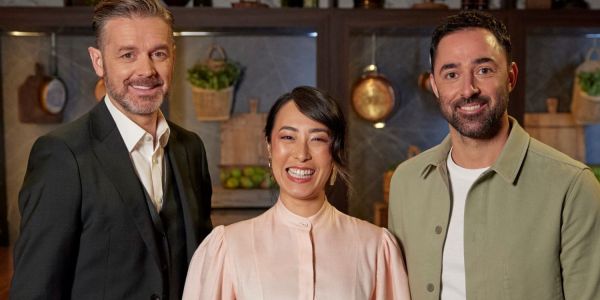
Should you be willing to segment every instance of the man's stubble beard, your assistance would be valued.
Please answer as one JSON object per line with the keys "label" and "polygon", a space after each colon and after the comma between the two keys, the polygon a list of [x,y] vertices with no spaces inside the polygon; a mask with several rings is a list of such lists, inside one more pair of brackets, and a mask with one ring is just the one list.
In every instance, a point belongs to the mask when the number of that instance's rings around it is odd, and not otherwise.
{"label": "man's stubble beard", "polygon": [[[486,96],[477,96],[473,98],[463,99],[457,104],[453,105],[450,112],[449,112],[440,106],[442,114],[449,124],[463,136],[475,139],[490,139],[497,135],[502,126],[502,119],[507,110],[509,98],[509,93],[508,89],[504,89],[497,94],[499,100],[498,103],[481,113],[477,115],[469,117],[470,116],[465,117],[460,115],[456,108],[459,104],[469,103],[474,101],[479,102],[483,101],[489,105],[492,104],[491,99]],[[477,122],[477,126],[472,126],[473,122]]]}
{"label": "man's stubble beard", "polygon": [[[142,96],[136,100],[127,98],[127,90],[130,83],[129,81],[125,81],[121,90],[120,91],[112,85],[108,73],[104,69],[104,78],[107,94],[122,107],[127,111],[133,114],[140,115],[150,115],[158,111],[164,100],[167,96],[167,93],[163,93],[162,90],[151,96]],[[139,82],[148,81],[151,83],[163,82],[158,78],[146,78],[136,81]]]}

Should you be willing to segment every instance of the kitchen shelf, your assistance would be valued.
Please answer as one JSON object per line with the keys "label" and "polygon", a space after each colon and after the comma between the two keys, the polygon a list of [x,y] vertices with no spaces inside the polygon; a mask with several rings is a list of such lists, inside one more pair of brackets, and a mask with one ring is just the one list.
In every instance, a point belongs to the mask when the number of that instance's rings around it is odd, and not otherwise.
{"label": "kitchen shelf", "polygon": [[[287,8],[279,9],[264,9],[254,8],[240,9],[218,8],[193,8],[169,7],[175,18],[175,30],[222,29],[269,28],[315,28],[326,25],[329,15],[328,10]],[[5,31],[19,30],[24,31],[38,31],[61,30],[65,32],[69,32],[74,29],[79,31],[83,29],[91,33],[92,8],[83,7],[6,7],[0,8],[0,30]]]}
{"label": "kitchen shelf", "polygon": [[271,189],[227,189],[220,186],[213,186],[212,205],[212,211],[211,216],[214,226],[221,225],[225,225],[257,216],[264,212],[276,202],[278,195],[277,190]]}
{"label": "kitchen shelf", "polygon": [[265,209],[271,207],[275,202],[278,196],[277,190],[271,189],[227,189],[220,186],[213,186],[212,208],[244,208]]}
{"label": "kitchen shelf", "polygon": [[[405,32],[416,33],[427,38],[435,26],[447,16],[454,14],[459,10],[426,10],[392,9],[375,10],[355,9],[251,8],[246,9],[170,7],[175,19],[175,31],[204,31],[227,34],[251,35],[256,34],[290,35],[316,32],[316,46],[317,86],[330,92],[333,97],[339,100],[348,117],[352,115],[350,100],[351,84],[354,78],[350,71],[352,61],[350,47],[353,36],[381,33],[402,36]],[[490,12],[507,23],[513,43],[513,58],[519,65],[519,82],[511,95],[509,113],[522,122],[525,110],[527,59],[527,40],[530,35],[547,29],[560,28],[579,33],[594,32],[600,25],[600,10],[494,10]],[[62,35],[91,35],[92,7],[0,7],[0,34],[6,34],[11,31],[55,32]],[[233,191],[215,187],[214,207],[224,215],[237,215],[260,212],[268,207],[268,201],[274,200],[270,191]],[[337,184],[333,193],[328,195],[330,201],[342,211],[348,212],[347,188]],[[6,211],[4,161],[0,160],[0,229],[4,231]],[[0,154],[3,158],[4,131],[0,123]],[[0,109],[3,100],[0,86]],[[237,211],[231,206],[240,207],[244,210]]]}
{"label": "kitchen shelf", "polygon": [[[348,48],[350,35],[359,32],[382,32],[404,28],[421,29],[426,35],[448,15],[455,14],[458,10],[364,9],[314,9],[292,8],[247,8],[243,9],[170,7],[175,19],[175,30],[182,31],[257,32],[268,30],[285,33],[317,32],[317,80],[318,86],[327,90],[337,99],[349,99],[348,79]],[[5,7],[0,9],[0,31],[39,31],[46,32],[53,31],[63,34],[91,33],[92,7]],[[509,28],[513,43],[515,60],[519,62],[521,76],[525,73],[525,63],[527,30],[534,27],[600,27],[600,10],[491,10],[490,12],[506,22]],[[509,112],[521,121],[524,114],[525,85],[518,85],[512,94]],[[342,103],[348,111],[347,100]]]}

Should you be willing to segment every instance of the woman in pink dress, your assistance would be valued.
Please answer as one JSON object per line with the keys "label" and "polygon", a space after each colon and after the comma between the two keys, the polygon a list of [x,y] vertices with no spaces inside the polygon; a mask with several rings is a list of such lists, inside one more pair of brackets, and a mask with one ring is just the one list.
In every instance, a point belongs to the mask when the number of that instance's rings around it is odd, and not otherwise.
{"label": "woman in pink dress", "polygon": [[299,87],[279,98],[269,112],[265,128],[265,134],[272,173],[280,188],[278,200],[274,206],[258,217],[226,226],[217,226],[197,249],[189,268],[183,298],[187,300],[240,299],[260,300],[307,299],[339,300],[384,299],[409,299],[407,277],[401,251],[394,237],[385,229],[341,213],[327,201],[325,189],[328,184],[333,185],[337,177],[348,182],[345,143],[346,122],[339,106],[332,98],[317,89],[309,87]]}

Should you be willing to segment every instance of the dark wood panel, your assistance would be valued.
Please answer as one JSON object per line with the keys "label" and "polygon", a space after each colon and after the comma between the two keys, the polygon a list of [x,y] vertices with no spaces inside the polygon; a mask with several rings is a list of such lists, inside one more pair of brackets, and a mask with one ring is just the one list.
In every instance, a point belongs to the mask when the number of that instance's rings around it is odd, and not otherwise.
{"label": "dark wood panel", "polygon": [[520,18],[514,14],[511,14],[506,22],[506,24],[510,32],[512,45],[512,60],[516,62],[519,72],[516,85],[510,96],[510,100],[508,108],[508,113],[516,119],[520,124],[524,124],[526,79],[526,38],[527,38],[525,26],[522,26]]}
{"label": "dark wood panel", "polygon": [[600,26],[600,10],[562,9],[564,10],[520,10],[510,11],[510,15],[516,19],[524,27],[540,26],[549,27],[595,27]]}
{"label": "dark wood panel", "polygon": [[[0,246],[5,246],[9,244],[9,233],[7,215],[7,204],[6,181],[6,174],[5,167],[6,163],[4,141],[4,123],[2,120],[0,123]],[[3,79],[1,69],[0,71],[0,116],[3,116],[3,105],[4,101],[3,96]],[[0,59],[2,56],[2,44],[0,40]]]}
{"label": "dark wood panel", "polygon": [[[258,8],[231,9],[227,8],[195,8],[171,7],[175,22],[175,30],[190,30],[256,28],[315,28],[326,22],[329,15],[328,10],[291,8],[278,9]],[[17,30],[26,31],[52,31],[65,32],[87,30],[91,33],[92,7],[34,7],[30,8],[20,7],[8,7],[0,9],[0,30],[5,31]]]}
{"label": "dark wood panel", "polygon": [[13,271],[12,256],[12,252],[10,248],[6,247],[0,247],[0,299],[8,299],[8,294],[12,277]]}
{"label": "dark wood panel", "polygon": [[75,28],[87,28],[91,33],[91,23],[93,11],[91,7],[70,7],[66,8],[56,7],[41,7],[37,8],[17,7],[6,7],[0,9],[0,30],[5,31],[19,30],[20,31],[54,31],[59,32],[72,30]]}
{"label": "dark wood panel", "polygon": [[327,10],[292,8],[280,8],[276,9],[264,8],[245,8],[241,9],[219,8],[173,8],[172,10],[175,20],[175,26],[177,30],[190,29],[213,28],[261,28],[259,27],[274,28],[282,27],[291,28],[314,28],[327,21],[328,14]]}
{"label": "dark wood panel", "polygon": [[335,17],[342,19],[343,23],[352,28],[378,28],[401,27],[431,27],[437,25],[447,16],[457,13],[459,10],[421,10],[399,9],[385,9],[383,10],[334,10]]}
{"label": "dark wood panel", "polygon": [[[242,9],[220,8],[203,8],[169,7],[175,18],[176,29],[228,28],[249,28],[266,27],[307,28],[320,26],[324,22],[328,22],[332,19],[340,19],[350,27],[378,28],[401,26],[406,27],[428,27],[437,25],[446,16],[457,13],[459,10],[427,10],[393,9],[374,10],[362,9],[314,9],[292,8],[246,8]],[[29,29],[52,30],[58,28],[90,28],[93,8],[84,6],[74,7],[4,7],[0,9],[0,31]],[[600,10],[490,10],[489,12],[502,19],[514,18],[522,26],[560,26],[575,27],[598,26],[600,18]]]}

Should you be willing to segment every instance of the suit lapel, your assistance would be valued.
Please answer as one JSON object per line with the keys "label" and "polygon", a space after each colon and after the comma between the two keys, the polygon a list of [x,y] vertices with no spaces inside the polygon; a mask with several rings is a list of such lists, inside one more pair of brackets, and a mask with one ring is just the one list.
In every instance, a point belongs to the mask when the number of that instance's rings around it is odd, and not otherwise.
{"label": "suit lapel", "polygon": [[145,197],[143,187],[137,176],[127,150],[124,142],[107,108],[105,103],[101,102],[91,111],[91,131],[94,143],[93,147],[95,154],[99,161],[107,176],[111,181],[120,195],[125,207],[128,209],[135,224],[142,238],[160,267],[160,258],[156,240],[154,230]]}
{"label": "suit lapel", "polygon": [[196,195],[193,189],[192,183],[190,180],[191,176],[189,172],[188,154],[184,145],[178,140],[177,131],[172,128],[170,137],[166,149],[167,154],[171,163],[173,174],[174,183],[176,184],[182,207],[182,212],[184,220],[186,237],[186,244],[188,257],[188,261],[190,261],[198,243],[196,224],[201,224],[199,218]]}

